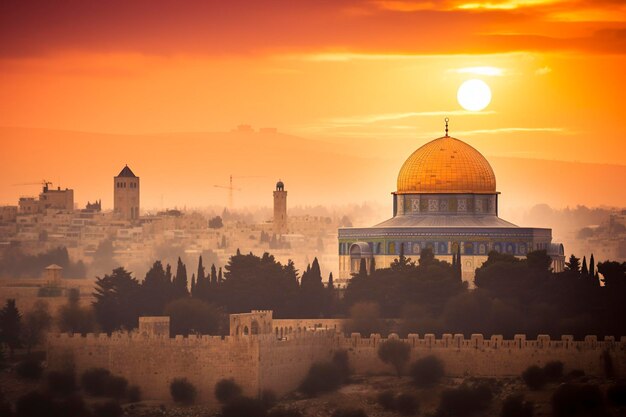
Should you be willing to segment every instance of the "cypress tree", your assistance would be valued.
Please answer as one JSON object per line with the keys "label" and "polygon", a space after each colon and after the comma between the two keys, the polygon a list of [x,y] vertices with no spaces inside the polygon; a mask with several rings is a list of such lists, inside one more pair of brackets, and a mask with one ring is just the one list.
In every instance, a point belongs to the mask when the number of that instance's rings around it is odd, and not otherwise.
{"label": "cypress tree", "polygon": [[370,263],[370,275],[371,275],[375,272],[376,268],[376,266],[375,257],[372,257]]}
{"label": "cypress tree", "polygon": [[223,278],[222,269],[220,266],[218,274],[218,281],[217,279],[218,284],[222,283],[223,282]]}
{"label": "cypress tree", "polygon": [[197,281],[195,282],[199,282],[204,281],[205,277],[205,269],[203,266],[203,262],[202,257],[200,254],[199,258],[197,276]]}
{"label": "cypress tree", "polygon": [[595,276],[596,276],[595,266],[595,262],[593,252],[590,257],[589,268],[589,269],[588,273],[590,278],[592,278]]}
{"label": "cypress tree", "polygon": [[328,282],[328,288],[333,289],[334,289],[334,281],[332,272],[330,272]]}
{"label": "cypress tree", "polygon": [[461,255],[460,244],[457,249],[457,258],[455,267],[456,267],[457,274],[457,278],[461,281],[462,281],[462,266]]}
{"label": "cypress tree", "polygon": [[196,290],[196,279],[195,274],[192,274],[191,285],[191,291],[190,291],[192,296],[197,297]]}
{"label": "cypress tree", "polygon": [[365,258],[362,258],[360,262],[359,273],[357,273],[361,276],[366,276],[367,274],[367,269],[366,262]]}
{"label": "cypress tree", "polygon": [[173,280],[174,292],[177,298],[180,297],[184,297],[189,295],[188,290],[188,281],[186,267],[179,256],[177,264],[177,269],[176,274]]}
{"label": "cypress tree", "polygon": [[584,256],[583,258],[581,270],[581,275],[585,278],[587,278],[589,274],[589,272],[587,266],[586,257]]}
{"label": "cypress tree", "polygon": [[210,274],[210,281],[212,285],[216,285],[218,281],[217,276],[217,272],[216,268],[214,264],[212,264]]}
{"label": "cypress tree", "polygon": [[8,345],[10,352],[10,357],[13,358],[14,349],[20,347],[21,325],[21,315],[15,304],[15,299],[7,299],[5,307],[0,310],[0,341]]}

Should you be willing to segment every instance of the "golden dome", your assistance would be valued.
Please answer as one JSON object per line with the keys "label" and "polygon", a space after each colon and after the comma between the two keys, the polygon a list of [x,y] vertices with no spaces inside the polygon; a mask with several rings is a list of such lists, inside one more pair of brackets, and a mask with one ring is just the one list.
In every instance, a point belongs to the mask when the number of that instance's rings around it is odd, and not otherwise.
{"label": "golden dome", "polygon": [[459,140],[448,136],[444,136],[427,143],[415,151],[405,162],[399,172],[397,183],[397,193],[469,193],[484,194],[496,192],[496,182],[494,173],[488,161],[475,149],[469,145]]}

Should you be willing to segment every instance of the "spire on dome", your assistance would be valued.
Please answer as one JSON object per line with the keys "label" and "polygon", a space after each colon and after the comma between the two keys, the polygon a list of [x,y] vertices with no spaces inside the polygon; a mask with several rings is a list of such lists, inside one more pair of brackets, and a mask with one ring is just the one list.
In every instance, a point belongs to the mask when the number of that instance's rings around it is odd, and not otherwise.
{"label": "spire on dome", "polygon": [[449,118],[446,117],[445,120],[445,137],[446,137],[450,136],[448,134],[448,126]]}

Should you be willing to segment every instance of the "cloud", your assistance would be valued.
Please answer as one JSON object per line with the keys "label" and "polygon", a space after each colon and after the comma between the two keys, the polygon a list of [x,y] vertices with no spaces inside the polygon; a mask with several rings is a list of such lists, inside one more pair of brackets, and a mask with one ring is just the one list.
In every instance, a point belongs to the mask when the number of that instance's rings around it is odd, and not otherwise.
{"label": "cloud", "polygon": [[534,128],[520,127],[510,127],[506,128],[484,129],[462,131],[454,132],[461,136],[468,136],[480,134],[496,134],[507,133],[530,132],[542,132],[563,133],[567,130],[563,128],[545,127],[538,127]]}
{"label": "cloud", "polygon": [[[244,0],[216,1],[123,0],[60,2],[45,0],[0,1],[0,57],[28,57],[71,52],[110,53],[134,53],[152,55],[190,55],[319,54],[318,59],[327,60],[342,56],[326,54],[335,51],[376,56],[389,55],[500,53],[520,51],[582,51],[602,53],[626,53],[623,34],[626,11],[622,1],[602,0],[598,3],[590,0],[494,0],[483,2],[453,0],[435,1],[382,1],[338,0],[327,2],[312,0],[285,2],[281,0],[248,1]],[[575,15],[580,24],[560,18],[563,13]],[[602,21],[608,16],[615,16],[610,24]]]}
{"label": "cloud", "polygon": [[472,67],[461,68],[454,70],[450,70],[451,72],[455,72],[459,74],[469,74],[489,76],[503,76],[505,71],[501,68],[490,66],[478,66]]}
{"label": "cloud", "polygon": [[539,68],[536,70],[535,71],[535,75],[540,75],[538,76],[545,75],[546,75],[552,72],[552,70],[550,67],[546,66]]}
{"label": "cloud", "polygon": [[393,113],[378,114],[361,116],[357,116],[338,118],[334,118],[327,121],[331,124],[338,125],[357,126],[367,124],[407,119],[419,117],[440,117],[457,116],[480,115],[486,115],[495,114],[495,111],[489,111],[471,112],[463,110],[453,110],[451,111],[435,111],[415,112]]}

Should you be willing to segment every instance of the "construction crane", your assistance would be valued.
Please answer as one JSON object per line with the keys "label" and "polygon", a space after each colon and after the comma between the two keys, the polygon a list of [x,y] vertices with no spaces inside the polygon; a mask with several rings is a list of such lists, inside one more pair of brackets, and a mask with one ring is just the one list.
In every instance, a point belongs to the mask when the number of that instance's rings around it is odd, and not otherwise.
{"label": "construction crane", "polygon": [[44,179],[42,181],[38,182],[27,183],[23,183],[11,184],[14,186],[20,186],[37,185],[41,185],[43,186],[43,190],[45,193],[48,189],[49,185],[53,185],[51,184],[53,183],[48,181]]}
{"label": "construction crane", "polygon": [[214,185],[215,188],[220,188],[227,189],[229,193],[229,210],[232,212],[234,208],[233,197],[234,190],[235,191],[240,191],[243,189],[235,187],[234,188],[233,181],[234,178],[238,179],[251,178],[262,178],[262,176],[239,176],[233,177],[232,173],[229,177],[229,185],[225,186],[226,185]]}

